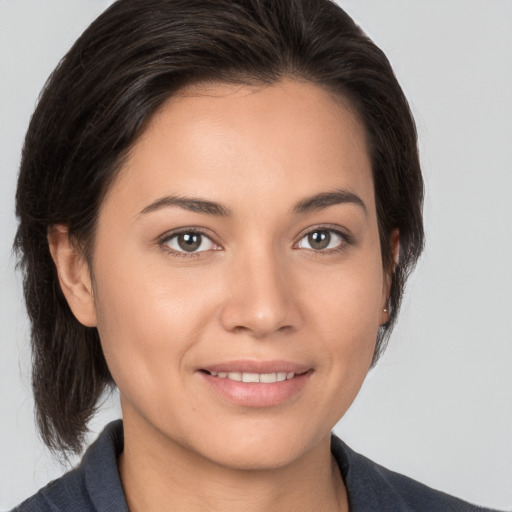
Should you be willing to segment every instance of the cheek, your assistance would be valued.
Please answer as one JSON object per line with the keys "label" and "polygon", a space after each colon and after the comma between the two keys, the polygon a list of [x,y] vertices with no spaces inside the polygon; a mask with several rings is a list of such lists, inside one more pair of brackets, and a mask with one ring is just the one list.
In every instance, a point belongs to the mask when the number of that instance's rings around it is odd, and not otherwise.
{"label": "cheek", "polygon": [[[307,302],[312,309],[310,316],[314,321],[318,320],[325,328],[330,330],[331,338],[336,338],[336,332],[339,336],[351,338],[351,334],[373,333],[379,328],[384,297],[384,277],[381,260],[371,253],[367,256],[363,256],[347,265],[341,265],[337,268],[327,268],[322,272],[316,272],[315,279],[308,279],[308,274],[304,273],[305,281],[301,286],[307,295]],[[364,335],[360,341],[364,341]]]}
{"label": "cheek", "polygon": [[215,283],[198,274],[183,272],[170,273],[165,261],[154,264],[145,257],[137,257],[137,251],[123,251],[123,254],[110,254],[108,259],[99,254],[97,260],[103,262],[102,266],[95,269],[95,304],[100,338],[106,359],[113,377],[121,391],[128,390],[131,382],[136,381],[141,388],[153,389],[158,379],[165,381],[172,379],[170,368],[178,369],[187,364],[186,355],[196,342],[202,328],[215,310],[214,299],[219,296]]}
{"label": "cheek", "polygon": [[337,370],[332,373],[333,377],[345,378],[353,381],[355,386],[359,386],[364,378],[371,363],[381,322],[384,292],[384,276],[380,259],[372,256],[366,262],[363,258],[355,264],[335,271],[330,270],[323,276],[318,276],[315,287],[309,287],[307,303],[310,309],[308,316],[310,320],[312,332],[321,333],[323,342],[318,346],[330,359],[330,367],[338,366]]}

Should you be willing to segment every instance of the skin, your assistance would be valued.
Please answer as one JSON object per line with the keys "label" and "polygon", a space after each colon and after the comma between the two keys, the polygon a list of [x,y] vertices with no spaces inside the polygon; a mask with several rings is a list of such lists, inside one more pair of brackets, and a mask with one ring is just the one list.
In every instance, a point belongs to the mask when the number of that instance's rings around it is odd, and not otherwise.
{"label": "skin", "polygon": [[[125,430],[125,449],[118,464],[130,510],[215,510],[273,511],[349,510],[345,487],[330,453],[330,431],[354,400],[370,367],[379,325],[385,323],[389,278],[382,266],[370,162],[362,124],[344,101],[315,85],[288,80],[272,86],[256,87],[213,84],[189,87],[169,100],[155,115],[135,145],[100,210],[91,270],[68,238],[65,226],[54,226],[49,238],[61,285],[75,316],[84,324],[98,327],[107,363],[120,390]],[[304,385],[293,395],[274,405],[253,407],[228,399],[208,385],[201,370],[213,364],[242,359],[252,361],[290,361],[309,369]],[[198,198],[223,205],[229,216],[194,211],[162,197]],[[189,254],[179,247],[175,231],[199,227],[206,235],[198,251]],[[297,205],[316,195],[341,191],[352,200],[298,210]],[[332,244],[325,250],[311,245],[308,233],[329,233]]]}

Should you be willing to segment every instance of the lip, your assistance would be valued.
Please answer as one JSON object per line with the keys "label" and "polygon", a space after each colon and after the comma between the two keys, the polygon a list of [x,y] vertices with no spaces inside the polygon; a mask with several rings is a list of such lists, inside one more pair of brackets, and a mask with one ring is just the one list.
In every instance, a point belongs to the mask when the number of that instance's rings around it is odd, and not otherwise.
{"label": "lip", "polygon": [[292,372],[296,374],[301,374],[311,370],[311,367],[307,365],[284,360],[265,361],[247,360],[233,360],[235,361],[223,362],[209,365],[199,369],[210,372],[236,372],[259,373],[263,373]]}
{"label": "lip", "polygon": [[[209,365],[201,369],[196,373],[215,395],[234,404],[247,407],[272,407],[296,399],[304,388],[314,370],[309,366],[288,361],[262,361],[240,360]],[[214,376],[210,373],[229,372],[256,373],[262,374],[267,373],[291,372],[295,373],[294,377],[286,380],[270,383],[247,383]]]}

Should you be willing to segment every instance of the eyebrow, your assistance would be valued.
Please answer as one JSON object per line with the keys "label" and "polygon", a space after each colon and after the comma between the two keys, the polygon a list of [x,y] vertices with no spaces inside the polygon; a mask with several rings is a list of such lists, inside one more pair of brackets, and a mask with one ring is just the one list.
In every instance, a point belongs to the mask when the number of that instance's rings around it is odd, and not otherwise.
{"label": "eyebrow", "polygon": [[[172,195],[160,198],[155,201],[143,209],[139,214],[145,214],[169,207],[179,207],[192,212],[209,215],[223,217],[227,217],[232,215],[232,211],[227,207],[219,203],[199,198]],[[335,205],[348,203],[358,205],[367,215],[367,209],[362,199],[354,193],[342,189],[329,192],[320,193],[302,200],[293,207],[292,212],[296,214],[302,214],[317,210],[321,210]]]}
{"label": "eyebrow", "polygon": [[139,214],[147,214],[159,210],[163,208],[177,206],[193,212],[215,216],[222,216],[220,217],[230,216],[232,213],[230,209],[218,203],[198,198],[185,197],[181,196],[166,196],[155,201],[143,209]]}
{"label": "eyebrow", "polygon": [[365,204],[361,198],[355,194],[345,190],[339,189],[334,191],[321,193],[303,200],[298,203],[293,209],[294,213],[302,214],[340,204],[354,204],[362,208],[366,216],[367,214],[367,209]]}

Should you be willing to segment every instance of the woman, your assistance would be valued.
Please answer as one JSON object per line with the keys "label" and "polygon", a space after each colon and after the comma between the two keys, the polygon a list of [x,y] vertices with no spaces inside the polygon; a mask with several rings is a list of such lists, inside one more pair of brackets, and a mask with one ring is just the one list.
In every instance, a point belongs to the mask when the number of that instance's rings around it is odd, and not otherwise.
{"label": "woman", "polygon": [[115,384],[120,390],[124,424],[111,424],[88,452],[81,466],[20,506],[18,510],[205,510],[448,510],[481,510],[376,466],[330,436],[331,429],[352,403],[370,366],[377,361],[398,313],[404,282],[422,250],[422,188],[413,118],[385,57],[336,5],[322,1],[177,2],[121,0],[104,13],[80,38],[49,81],[27,133],[18,186],[17,211],[20,221],[16,242],[24,271],[27,307],[33,325],[34,389],[41,434],[50,448],[79,452],[88,421],[103,390]]}

